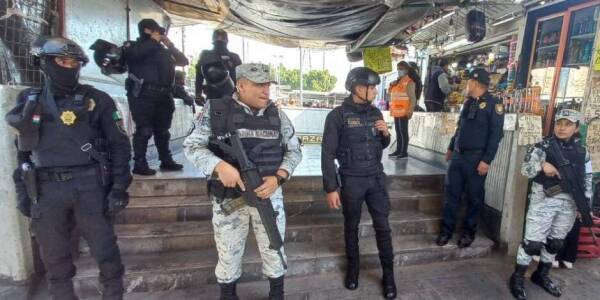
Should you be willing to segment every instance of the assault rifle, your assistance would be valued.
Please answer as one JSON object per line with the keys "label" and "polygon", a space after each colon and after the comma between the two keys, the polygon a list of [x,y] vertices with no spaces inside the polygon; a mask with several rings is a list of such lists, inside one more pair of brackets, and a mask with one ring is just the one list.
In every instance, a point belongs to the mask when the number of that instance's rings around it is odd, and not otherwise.
{"label": "assault rifle", "polygon": [[557,167],[562,179],[559,185],[551,188],[554,192],[553,193],[563,192],[571,194],[575,202],[581,218],[582,224],[590,229],[590,232],[594,241],[594,244],[598,245],[595,234],[592,229],[594,223],[591,215],[591,211],[588,199],[585,196],[585,188],[581,183],[581,178],[578,178],[569,160],[563,154],[557,139],[555,138],[550,139],[550,154],[554,156],[558,162],[558,166]]}
{"label": "assault rifle", "polygon": [[[222,136],[211,137],[210,142],[218,146],[223,151],[233,156],[239,165],[239,171],[246,190],[242,192],[243,199],[246,205],[257,209],[269,240],[269,248],[277,251],[281,259],[283,265],[287,270],[287,266],[282,254],[281,250],[283,246],[283,241],[280,233],[277,227],[277,219],[278,213],[274,209],[270,199],[262,199],[258,197],[254,190],[263,184],[263,180],[256,166],[247,156],[240,138],[236,131],[234,131]],[[224,141],[229,140],[229,144]],[[226,214],[229,210],[225,209]]]}

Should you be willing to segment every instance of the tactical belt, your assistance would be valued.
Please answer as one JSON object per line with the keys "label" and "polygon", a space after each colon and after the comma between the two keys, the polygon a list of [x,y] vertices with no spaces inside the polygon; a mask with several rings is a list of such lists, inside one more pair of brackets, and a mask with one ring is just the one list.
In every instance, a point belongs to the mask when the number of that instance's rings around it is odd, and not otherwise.
{"label": "tactical belt", "polygon": [[37,170],[37,179],[41,181],[46,181],[63,182],[71,180],[75,178],[85,177],[92,176],[97,176],[97,165],[89,165],[87,166],[66,167],[52,168],[41,168]]}
{"label": "tactical belt", "polygon": [[482,149],[458,149],[457,147],[456,151],[457,153],[462,154],[468,155],[471,154],[480,154],[484,152]]}
{"label": "tactical belt", "polygon": [[156,85],[145,83],[142,88],[143,91],[146,92],[151,92],[163,94],[172,93],[172,87],[170,86],[166,86]]}

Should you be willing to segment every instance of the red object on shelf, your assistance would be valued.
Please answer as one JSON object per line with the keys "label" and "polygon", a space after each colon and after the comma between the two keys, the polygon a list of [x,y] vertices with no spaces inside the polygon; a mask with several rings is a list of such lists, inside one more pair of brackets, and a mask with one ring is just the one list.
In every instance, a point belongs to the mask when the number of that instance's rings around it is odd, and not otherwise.
{"label": "red object on shelf", "polygon": [[592,226],[592,230],[596,237],[598,245],[594,244],[594,240],[588,227],[581,227],[578,248],[577,258],[600,258],[600,218],[596,217],[593,217],[594,225]]}

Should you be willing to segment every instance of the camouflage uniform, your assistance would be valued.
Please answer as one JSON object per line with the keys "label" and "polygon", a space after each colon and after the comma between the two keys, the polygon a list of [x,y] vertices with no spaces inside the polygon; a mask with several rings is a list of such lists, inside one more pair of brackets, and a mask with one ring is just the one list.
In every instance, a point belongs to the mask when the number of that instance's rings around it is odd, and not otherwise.
{"label": "camouflage uniform", "polygon": [[[529,243],[534,242],[545,243],[547,239],[558,240],[563,240],[570,230],[573,225],[577,215],[577,208],[572,196],[566,193],[561,193],[553,197],[549,197],[544,194],[544,189],[542,185],[536,182],[532,182],[531,191],[529,197],[529,208],[527,213],[525,230],[524,243]],[[545,149],[549,146],[547,140],[544,140],[529,149],[524,162],[522,166],[521,173],[529,178],[535,178],[542,170],[542,165],[546,159],[546,154]],[[591,199],[592,191],[592,182],[591,163],[589,154],[586,150],[586,160],[585,193],[586,197]],[[528,265],[531,261],[531,256],[525,252],[523,245],[520,245],[517,256],[517,263],[521,265]],[[542,247],[541,252],[541,262],[552,263],[556,254],[548,253],[546,247]]]}
{"label": "camouflage uniform", "polygon": [[[282,262],[276,250],[269,249],[269,240],[256,208],[246,206],[237,210],[228,216],[223,213],[219,204],[222,199],[217,199],[213,195],[213,217],[212,221],[219,258],[215,272],[218,283],[227,283],[236,281],[241,275],[241,263],[249,228],[249,223],[251,219],[263,263],[263,274],[270,278],[276,278],[286,274]],[[195,131],[184,141],[184,150],[187,158],[209,178],[216,166],[222,160],[207,148],[210,137],[212,133],[210,119],[210,103],[207,102],[197,122]],[[285,170],[291,175],[303,157],[298,140],[295,135],[292,123],[283,111],[280,111],[282,142],[287,145],[287,151],[284,156],[280,169]],[[285,230],[285,216],[282,191],[280,186],[270,198],[274,209],[278,212],[277,223],[278,228],[283,238]],[[245,108],[246,113],[252,114],[251,109],[236,99],[238,94],[234,94],[234,99]],[[259,116],[265,109],[258,111]]]}

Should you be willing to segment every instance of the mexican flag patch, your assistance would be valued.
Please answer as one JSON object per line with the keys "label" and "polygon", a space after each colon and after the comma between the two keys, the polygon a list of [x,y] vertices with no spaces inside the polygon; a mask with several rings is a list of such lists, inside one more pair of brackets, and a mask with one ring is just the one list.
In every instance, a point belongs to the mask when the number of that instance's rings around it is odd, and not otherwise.
{"label": "mexican flag patch", "polygon": [[122,116],[120,112],[120,111],[117,110],[112,113],[112,117],[114,121],[117,121],[122,120]]}
{"label": "mexican flag patch", "polygon": [[41,116],[38,114],[34,114],[32,118],[32,123],[38,125],[36,124],[40,124]]}

